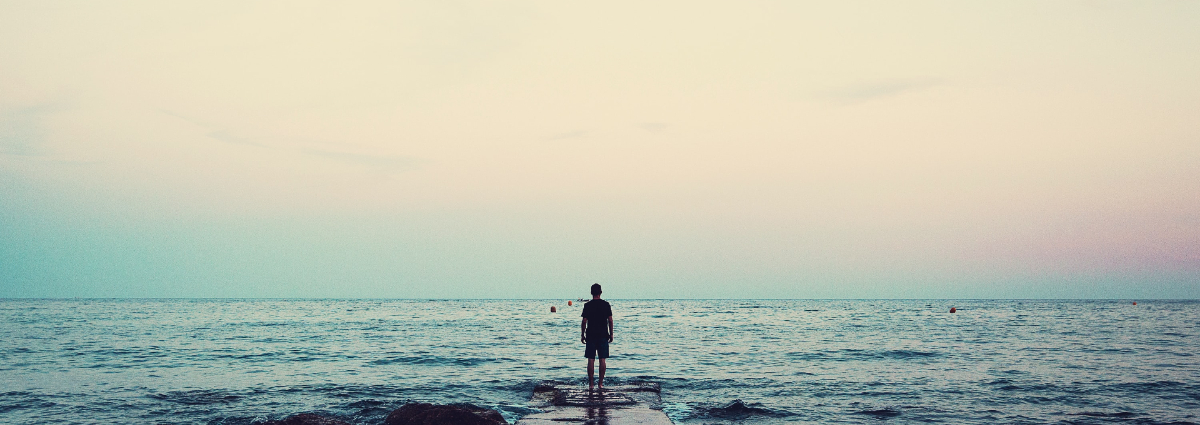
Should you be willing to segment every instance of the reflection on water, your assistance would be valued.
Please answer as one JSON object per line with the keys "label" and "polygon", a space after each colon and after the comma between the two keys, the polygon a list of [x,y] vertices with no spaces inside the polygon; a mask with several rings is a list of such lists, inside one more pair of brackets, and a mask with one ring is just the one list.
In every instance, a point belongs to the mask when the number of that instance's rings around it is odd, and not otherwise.
{"label": "reflection on water", "polygon": [[[586,407],[586,415],[587,419],[586,423],[598,425],[608,425],[609,417],[608,412],[608,408],[604,406],[598,407]],[[599,397],[603,399],[603,396]]]}

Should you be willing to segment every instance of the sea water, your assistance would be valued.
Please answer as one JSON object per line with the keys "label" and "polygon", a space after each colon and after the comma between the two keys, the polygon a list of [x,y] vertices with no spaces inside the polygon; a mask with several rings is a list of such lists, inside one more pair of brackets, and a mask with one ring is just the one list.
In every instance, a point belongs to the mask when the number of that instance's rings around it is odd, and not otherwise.
{"label": "sea water", "polygon": [[[1200,423],[1200,301],[1126,301],[816,300],[614,300],[615,336],[608,365],[609,384],[645,380],[662,383],[663,410],[677,423],[1131,423]],[[253,424],[311,411],[358,424],[380,424],[387,413],[407,402],[466,403],[497,409],[511,422],[535,410],[527,405],[532,388],[543,379],[585,384],[583,347],[579,340],[580,306],[557,300],[0,300],[0,424],[96,423]]]}

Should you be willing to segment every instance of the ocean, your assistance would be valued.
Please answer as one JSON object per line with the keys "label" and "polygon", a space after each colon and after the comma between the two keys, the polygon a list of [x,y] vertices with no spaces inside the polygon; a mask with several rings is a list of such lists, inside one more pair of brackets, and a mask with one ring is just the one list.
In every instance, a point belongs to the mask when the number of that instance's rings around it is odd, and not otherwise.
{"label": "ocean", "polygon": [[[609,384],[648,380],[662,383],[663,410],[678,424],[779,423],[954,423],[1173,424],[1200,423],[1200,301],[1184,301],[911,300],[613,300],[615,335],[608,371]],[[107,299],[54,300],[0,299],[0,424],[112,423],[255,424],[311,411],[357,424],[381,424],[387,413],[407,402],[466,403],[497,409],[511,422],[536,410],[527,407],[531,389],[543,379],[586,384],[584,350],[579,341],[580,306],[563,300],[423,300]]]}

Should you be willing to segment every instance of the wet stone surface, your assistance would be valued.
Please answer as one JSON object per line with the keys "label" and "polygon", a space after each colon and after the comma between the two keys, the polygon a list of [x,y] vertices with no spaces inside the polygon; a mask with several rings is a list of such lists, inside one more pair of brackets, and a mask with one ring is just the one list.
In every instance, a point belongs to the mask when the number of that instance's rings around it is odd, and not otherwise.
{"label": "wet stone surface", "polygon": [[584,424],[611,425],[638,424],[647,425],[671,425],[671,421],[661,410],[660,387],[653,383],[638,383],[611,387],[600,390],[590,391],[586,388],[551,382],[546,382],[535,388],[531,403],[542,408],[545,412],[528,415],[519,420],[517,425]]}

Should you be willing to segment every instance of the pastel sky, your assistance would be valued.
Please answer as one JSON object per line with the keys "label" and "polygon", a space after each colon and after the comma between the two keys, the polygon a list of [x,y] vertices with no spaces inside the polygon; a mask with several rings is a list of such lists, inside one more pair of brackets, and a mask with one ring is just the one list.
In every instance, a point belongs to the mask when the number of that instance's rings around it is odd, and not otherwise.
{"label": "pastel sky", "polygon": [[0,1],[0,297],[290,297],[579,298],[597,281],[615,298],[1200,298],[1200,1],[747,1],[725,2],[404,1],[357,2],[141,1],[65,2]]}

